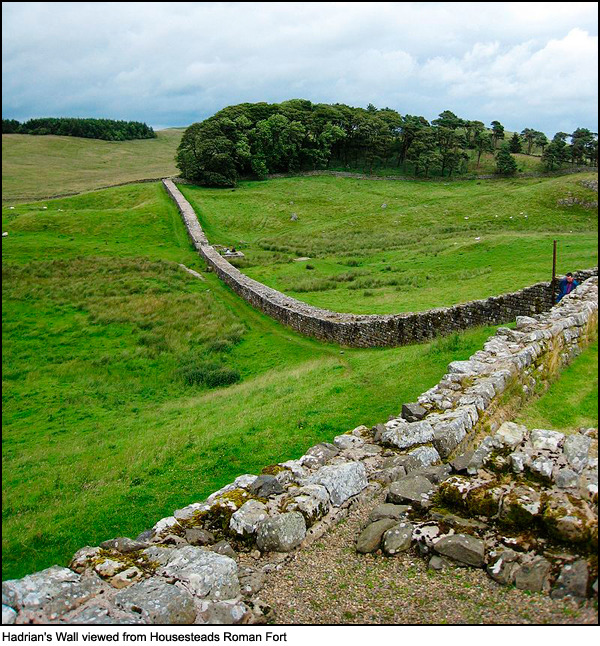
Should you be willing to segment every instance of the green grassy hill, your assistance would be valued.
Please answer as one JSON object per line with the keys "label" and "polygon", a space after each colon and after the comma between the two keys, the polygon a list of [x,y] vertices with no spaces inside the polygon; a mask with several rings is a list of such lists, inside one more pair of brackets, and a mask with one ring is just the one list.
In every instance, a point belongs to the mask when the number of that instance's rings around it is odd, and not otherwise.
{"label": "green grassy hill", "polygon": [[72,137],[22,135],[16,134],[2,135],[2,182],[3,204],[10,204],[61,195],[73,194],[141,179],[165,177],[178,173],[174,159],[184,129],[165,129],[157,132],[157,139],[113,142]]}
{"label": "green grassy hill", "polygon": [[[2,240],[3,293],[3,578],[18,577],[57,563],[65,564],[77,549],[119,535],[134,536],[174,510],[202,498],[244,472],[259,472],[264,465],[300,456],[309,446],[360,425],[380,423],[439,380],[449,361],[466,357],[480,347],[492,329],[480,329],[431,343],[395,349],[350,350],[304,338],[257,312],[237,297],[212,274],[199,281],[179,268],[177,262],[202,270],[176,208],[159,183],[132,185],[46,202],[3,207],[3,228],[10,235]],[[238,380],[225,388],[217,384]]]}
{"label": "green grassy hill", "polygon": [[[3,136],[3,230],[9,233],[2,241],[3,301],[3,578],[17,577],[58,563],[65,564],[76,549],[119,535],[134,536],[174,510],[203,497],[244,472],[257,472],[267,464],[299,456],[311,445],[362,424],[379,423],[439,380],[449,362],[478,350],[493,329],[479,329],[430,343],[395,349],[344,349],[299,336],[248,306],[209,272],[200,281],[180,269],[179,262],[202,272],[203,265],[191,246],[177,210],[159,183],[136,184],[63,198],[24,203],[20,198],[90,190],[94,187],[175,173],[173,157],[182,131],[161,131],[157,140],[117,143],[54,137]],[[559,237],[559,270],[596,265],[597,214],[581,207],[556,207],[556,200],[569,194],[596,199],[578,183],[585,175],[550,179],[439,183],[372,182],[323,177],[244,183],[235,191],[182,187],[196,208],[212,242],[243,247],[246,257],[241,266],[248,274],[311,303],[355,312],[402,311],[481,297],[548,277],[552,238]],[[294,262],[298,256],[310,256],[310,261]]]}
{"label": "green grassy hill", "polygon": [[236,263],[247,275],[310,304],[338,311],[361,313],[388,313],[425,310],[512,291],[551,277],[553,239],[559,239],[558,272],[597,266],[597,210],[576,206],[559,206],[556,201],[570,195],[592,202],[598,195],[580,185],[582,179],[598,177],[592,173],[549,178],[442,182],[373,181],[322,176],[279,179],[262,182],[243,182],[236,190],[208,189],[184,185],[180,188],[196,210],[210,242],[240,248],[247,257]]}

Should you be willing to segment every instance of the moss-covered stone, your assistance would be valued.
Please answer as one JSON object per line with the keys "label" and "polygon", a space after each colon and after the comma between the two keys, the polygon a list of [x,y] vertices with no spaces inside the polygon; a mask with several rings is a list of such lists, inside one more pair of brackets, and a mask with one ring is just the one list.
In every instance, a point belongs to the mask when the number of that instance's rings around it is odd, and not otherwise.
{"label": "moss-covered stone", "polygon": [[504,495],[500,509],[499,516],[499,520],[502,524],[513,527],[529,529],[537,525],[543,508],[543,503],[541,495],[539,491],[531,486],[521,485],[515,487]]}
{"label": "moss-covered stone", "polygon": [[473,488],[467,493],[466,500],[466,506],[470,514],[477,516],[483,516],[487,518],[491,518],[497,516],[499,510],[501,498],[505,492],[503,488],[494,482]]}
{"label": "moss-covered stone", "polygon": [[469,478],[462,476],[453,476],[441,483],[437,492],[431,499],[435,507],[443,507],[451,509],[456,508],[466,510],[466,496],[472,486]]}
{"label": "moss-covered stone", "polygon": [[274,476],[283,471],[288,470],[286,467],[281,467],[283,466],[276,464],[272,464],[274,465],[269,465],[265,467],[261,470],[261,474],[264,475],[272,475]]}
{"label": "moss-covered stone", "polygon": [[598,523],[597,518],[585,501],[566,494],[555,494],[547,499],[543,514],[543,523],[550,536],[562,541],[572,543],[587,544],[594,548],[598,547]]}

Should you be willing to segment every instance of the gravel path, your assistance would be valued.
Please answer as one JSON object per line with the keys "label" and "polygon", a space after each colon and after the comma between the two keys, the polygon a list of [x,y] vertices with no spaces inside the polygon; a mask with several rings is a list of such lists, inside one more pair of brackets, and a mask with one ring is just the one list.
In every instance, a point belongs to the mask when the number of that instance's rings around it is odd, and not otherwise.
{"label": "gravel path", "polygon": [[266,584],[259,596],[273,611],[269,622],[278,624],[598,624],[597,600],[580,605],[570,600],[553,600],[546,595],[525,592],[496,584],[482,570],[455,568],[439,573],[428,570],[426,561],[411,552],[392,558],[376,554],[360,555],[354,549],[355,540],[374,505],[381,501],[381,496],[354,508],[345,519],[311,546],[297,553],[267,576]]}

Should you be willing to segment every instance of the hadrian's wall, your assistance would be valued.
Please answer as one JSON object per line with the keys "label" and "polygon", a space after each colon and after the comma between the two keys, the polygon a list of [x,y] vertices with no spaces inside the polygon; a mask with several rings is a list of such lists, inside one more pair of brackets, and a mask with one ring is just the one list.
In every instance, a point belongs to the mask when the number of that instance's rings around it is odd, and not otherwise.
{"label": "hadrian's wall", "polygon": [[[495,325],[514,320],[518,316],[536,314],[548,310],[552,305],[551,285],[547,282],[539,283],[515,292],[465,303],[445,308],[438,308],[423,312],[391,315],[360,315],[340,313],[314,307],[284,294],[248,277],[232,265],[211,246],[203,231],[193,208],[183,196],[172,180],[164,179],[163,183],[167,191],[176,203],[195,247],[215,273],[239,295],[252,305],[271,317],[305,335],[351,347],[396,346],[420,342],[442,335],[480,325]],[[597,274],[597,268],[576,272],[576,277],[580,281]]]}
{"label": "hadrian's wall", "polygon": [[[593,589],[594,561],[588,557],[597,545],[597,459],[589,456],[593,436],[578,433],[566,439],[559,433],[535,430],[529,434],[502,423],[507,407],[517,396],[520,402],[544,387],[554,374],[597,335],[598,307],[598,278],[593,276],[546,313],[517,319],[516,329],[501,328],[469,360],[452,362],[440,383],[420,396],[417,403],[403,406],[403,413],[372,429],[363,426],[308,449],[302,457],[266,467],[260,476],[245,474],[205,499],[177,510],[134,539],[120,537],[77,551],[67,568],[56,566],[2,585],[2,623],[123,624],[228,624],[265,622],[265,609],[259,597],[267,576],[285,558],[319,538],[358,501],[386,496],[387,504],[378,506],[356,544],[357,552],[369,552],[381,547],[390,556],[412,548],[431,558],[430,567],[446,567],[449,562],[486,569],[497,581],[536,591],[551,590],[555,596],[586,596]],[[434,506],[438,500],[456,506],[460,512],[441,514]],[[484,439],[467,458],[461,452],[484,434]],[[463,517],[474,508],[478,521]],[[465,470],[475,477],[450,476]],[[500,479],[489,476],[493,468],[499,469]],[[250,552],[255,560],[241,558]]]}

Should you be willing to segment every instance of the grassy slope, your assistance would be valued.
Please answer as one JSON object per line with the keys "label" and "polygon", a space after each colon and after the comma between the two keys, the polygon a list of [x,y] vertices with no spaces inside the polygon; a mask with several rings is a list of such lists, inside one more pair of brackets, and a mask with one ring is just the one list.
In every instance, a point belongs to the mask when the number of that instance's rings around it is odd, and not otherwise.
{"label": "grassy slope", "polygon": [[135,180],[168,176],[178,173],[173,159],[184,129],[168,129],[157,132],[157,139],[114,142],[58,136],[2,135],[2,201],[7,204],[46,198],[57,194],[72,194]]}
{"label": "grassy slope", "polygon": [[538,399],[532,402],[521,411],[517,421],[531,428],[540,428],[558,430],[564,432],[572,432],[581,427],[598,427],[598,340],[562,372],[558,380]]}
{"label": "grassy slope", "polygon": [[[75,549],[119,535],[135,535],[175,509],[200,499],[243,472],[257,472],[266,464],[298,456],[312,444],[359,425],[380,422],[439,379],[449,361],[467,356],[480,347],[492,330],[475,330],[430,344],[395,349],[345,350],[296,335],[248,306],[208,273],[201,282],[176,267],[177,262],[200,269],[198,257],[191,249],[177,211],[158,183],[122,187],[58,200],[3,209],[3,229],[11,232],[3,241],[3,578],[17,577],[56,563],[66,563]],[[207,356],[239,371],[242,381],[225,389],[185,384],[177,371],[190,356],[202,360]]]}
{"label": "grassy slope", "polygon": [[[238,246],[247,256],[239,267],[252,277],[311,304],[336,310],[360,313],[389,313],[431,308],[507,292],[550,277],[552,264],[552,239],[559,239],[558,272],[597,265],[597,212],[577,206],[558,207],[557,200],[571,194],[590,202],[598,197],[578,183],[589,174],[554,178],[440,183],[373,181],[327,177],[305,177],[242,183],[235,191],[182,186],[182,191],[195,207],[211,242]],[[310,257],[309,261],[293,262],[294,257]],[[290,220],[293,213],[298,215],[297,221]]]}

